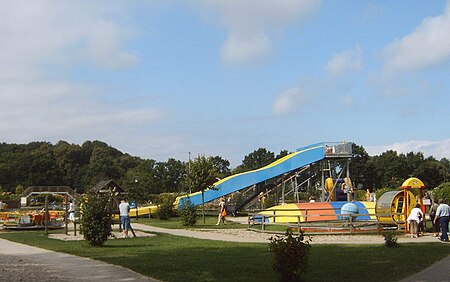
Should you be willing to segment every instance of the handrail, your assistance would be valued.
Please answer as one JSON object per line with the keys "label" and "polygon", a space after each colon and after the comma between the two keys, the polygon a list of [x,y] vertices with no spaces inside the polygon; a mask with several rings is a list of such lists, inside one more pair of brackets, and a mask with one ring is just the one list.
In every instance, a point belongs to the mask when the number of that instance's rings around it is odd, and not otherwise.
{"label": "handrail", "polygon": [[[299,234],[302,229],[315,228],[336,228],[336,226],[332,226],[332,224],[340,223],[341,224],[340,228],[343,230],[348,229],[350,233],[354,233],[358,227],[377,226],[373,231],[379,231],[385,228],[385,224],[381,223],[376,219],[371,219],[357,220],[353,217],[364,216],[381,216],[402,215],[401,213],[391,214],[379,214],[366,212],[364,213],[344,213],[331,215],[338,218],[333,220],[327,219],[320,220],[319,217],[326,217],[330,218],[330,214],[305,214],[300,215],[272,214],[250,213],[248,215],[248,227],[251,228],[255,225],[261,225],[261,230],[265,231],[267,225],[284,225],[290,228],[295,223]],[[287,218],[285,217],[296,218],[296,222],[276,222],[275,218]],[[399,219],[393,222],[397,223],[397,228],[400,229],[404,221]],[[300,211],[297,209],[286,209],[278,211]],[[322,209],[315,209],[318,210],[336,210],[331,208],[324,208]],[[271,218],[275,219],[271,222],[267,222],[266,220]],[[308,220],[306,218],[315,218],[314,221]],[[328,226],[322,225],[328,222]]]}

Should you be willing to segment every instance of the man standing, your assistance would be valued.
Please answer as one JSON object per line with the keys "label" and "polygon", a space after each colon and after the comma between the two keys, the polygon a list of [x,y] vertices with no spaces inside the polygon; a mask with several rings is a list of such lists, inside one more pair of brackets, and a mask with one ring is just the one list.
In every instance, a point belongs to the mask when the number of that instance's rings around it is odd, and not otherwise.
{"label": "man standing", "polygon": [[443,199],[439,199],[438,204],[439,202],[439,205],[436,212],[435,223],[438,218],[441,226],[441,235],[439,239],[444,242],[449,242],[449,238],[447,233],[448,231],[448,226],[450,218],[450,209],[449,205],[445,204]]}
{"label": "man standing", "polygon": [[73,222],[75,221],[75,203],[74,205],[73,201],[72,199],[69,203],[69,207],[68,211],[69,215],[68,219]]}
{"label": "man standing", "polygon": [[130,205],[127,203],[125,198],[121,198],[121,202],[119,205],[120,218],[123,229],[123,238],[128,238],[128,231],[130,228],[130,216],[129,218]]}

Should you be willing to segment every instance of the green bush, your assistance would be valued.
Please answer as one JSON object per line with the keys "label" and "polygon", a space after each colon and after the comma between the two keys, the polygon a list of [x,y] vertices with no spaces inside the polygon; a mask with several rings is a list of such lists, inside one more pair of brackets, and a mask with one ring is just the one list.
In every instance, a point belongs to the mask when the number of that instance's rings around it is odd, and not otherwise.
{"label": "green bush", "polygon": [[197,212],[195,207],[192,203],[188,198],[183,204],[178,212],[181,218],[182,225],[185,226],[193,226],[196,224],[197,220]]}
{"label": "green bush", "polygon": [[366,190],[355,190],[354,192],[354,196],[353,196],[355,201],[366,201]]}
{"label": "green bush", "polygon": [[174,198],[172,197],[166,197],[166,198],[162,200],[162,202],[158,207],[157,211],[156,212],[156,216],[157,218],[162,220],[166,220],[173,216],[174,210],[173,212],[174,208],[173,202],[174,204]]}
{"label": "green bush", "polygon": [[382,234],[384,238],[385,242],[385,246],[389,248],[391,248],[398,247],[397,238],[398,240],[397,233],[394,231],[383,231]]}
{"label": "green bush", "polygon": [[264,207],[265,209],[275,206],[275,196],[270,194],[267,194],[265,198]]}
{"label": "green bush", "polygon": [[433,197],[436,202],[440,199],[443,199],[445,203],[450,204],[450,182],[446,182],[441,184],[432,191],[432,193]]}
{"label": "green bush", "polygon": [[298,237],[294,237],[291,229],[287,229],[285,235],[273,237],[270,238],[269,249],[274,255],[272,264],[272,268],[279,274],[280,281],[300,281],[301,274],[306,273],[309,266],[310,240],[304,241],[304,237],[302,231]]}
{"label": "green bush", "polygon": [[81,222],[83,230],[84,238],[88,241],[89,245],[97,247],[103,246],[107,239],[111,234],[112,229],[111,226],[113,222],[112,216],[114,208],[111,199],[110,195],[100,194],[89,194],[85,199],[83,203],[83,214],[81,218]]}

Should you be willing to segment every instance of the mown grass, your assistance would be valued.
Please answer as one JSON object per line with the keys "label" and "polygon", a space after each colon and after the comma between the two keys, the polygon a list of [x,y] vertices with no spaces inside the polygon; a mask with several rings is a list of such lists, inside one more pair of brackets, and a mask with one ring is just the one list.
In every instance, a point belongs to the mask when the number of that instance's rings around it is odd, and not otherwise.
{"label": "mown grass", "polygon": [[[90,247],[84,242],[67,242],[47,238],[40,232],[2,232],[0,237],[11,240],[48,249],[96,259],[110,263],[124,266],[146,275],[165,281],[276,281],[277,277],[271,268],[271,262],[272,256],[268,249],[268,244],[246,243],[237,243],[195,239],[164,234],[159,234],[155,237],[110,240],[101,248]],[[304,277],[306,281],[397,281],[410,275],[441,259],[449,254],[450,246],[446,244],[437,243],[419,244],[402,244],[397,248],[387,248],[382,245],[311,245],[310,269]]]}
{"label": "mown grass", "polygon": [[179,217],[173,217],[166,220],[161,220],[153,218],[150,219],[146,218],[139,218],[137,221],[134,217],[130,223],[137,223],[149,225],[162,228],[177,229],[182,229],[186,228],[193,229],[244,229],[248,227],[248,225],[234,222],[228,220],[226,225],[221,224],[216,226],[217,220],[217,216],[205,216],[205,224],[203,221],[202,216],[198,216],[197,223],[193,226],[183,226]]}

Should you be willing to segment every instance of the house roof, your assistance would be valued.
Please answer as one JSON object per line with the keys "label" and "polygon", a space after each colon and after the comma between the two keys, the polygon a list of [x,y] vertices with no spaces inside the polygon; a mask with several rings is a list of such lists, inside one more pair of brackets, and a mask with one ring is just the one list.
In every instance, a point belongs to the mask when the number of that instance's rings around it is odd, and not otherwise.
{"label": "house roof", "polygon": [[106,192],[114,192],[123,193],[124,191],[119,185],[112,180],[104,180],[106,181],[101,181],[97,183],[97,184],[94,188],[95,192],[103,193]]}

